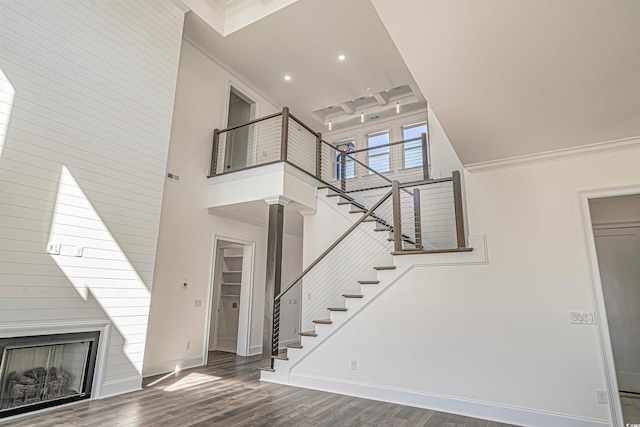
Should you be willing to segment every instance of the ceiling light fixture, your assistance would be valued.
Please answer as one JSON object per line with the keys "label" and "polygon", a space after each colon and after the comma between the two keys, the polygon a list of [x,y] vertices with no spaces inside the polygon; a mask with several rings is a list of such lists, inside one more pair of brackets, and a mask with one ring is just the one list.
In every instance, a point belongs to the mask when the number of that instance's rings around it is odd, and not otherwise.
{"label": "ceiling light fixture", "polygon": [[338,60],[342,62],[343,61],[347,58],[346,57],[344,54],[341,54],[337,56]]}
{"label": "ceiling light fixture", "polygon": [[362,111],[360,117],[360,122],[363,123],[364,123],[365,119],[364,111]]}
{"label": "ceiling light fixture", "polygon": [[398,100],[396,103],[396,114],[399,114],[400,112],[400,105]]}
{"label": "ceiling light fixture", "polygon": [[332,131],[332,122],[333,121],[329,120],[328,125],[328,130],[331,131]]}
{"label": "ceiling light fixture", "polygon": [[289,81],[293,78],[289,75],[284,75],[284,77],[283,77],[285,81]]}

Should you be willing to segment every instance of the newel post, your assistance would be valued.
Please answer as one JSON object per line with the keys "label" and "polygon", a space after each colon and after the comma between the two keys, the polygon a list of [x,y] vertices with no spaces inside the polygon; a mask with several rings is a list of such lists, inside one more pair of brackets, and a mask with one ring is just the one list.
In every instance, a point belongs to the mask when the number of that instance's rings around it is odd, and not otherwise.
{"label": "newel post", "polygon": [[213,140],[212,157],[211,161],[209,177],[215,176],[217,172],[218,153],[219,147],[219,139],[220,129],[214,129]]}
{"label": "newel post", "polygon": [[430,180],[429,165],[429,159],[427,141],[427,137],[426,133],[421,133],[421,146],[423,165],[423,180]]}
{"label": "newel post", "polygon": [[456,230],[457,244],[458,248],[462,248],[466,247],[466,243],[464,227],[463,205],[462,200],[462,196],[461,177],[459,171],[452,171],[453,182],[454,204],[455,216]]}
{"label": "newel post", "polygon": [[416,249],[422,250],[422,233],[421,210],[420,192],[419,188],[414,188],[413,192],[414,212],[414,219],[415,239],[415,243]]}
{"label": "newel post", "polygon": [[284,107],[282,111],[282,118],[281,141],[281,146],[280,161],[287,161],[288,155],[288,142],[289,120],[289,107]]}
{"label": "newel post", "polygon": [[400,193],[399,182],[395,179],[392,183],[392,194],[393,216],[393,226],[394,248],[394,252],[399,252],[403,250],[402,243],[402,236],[401,213]]}
{"label": "newel post", "polygon": [[316,177],[319,181],[322,177],[321,171],[322,163],[322,133],[318,132],[316,135]]}
{"label": "newel post", "polygon": [[346,161],[346,157],[347,151],[345,150],[340,150],[341,152],[341,157],[340,155],[341,162],[340,166],[341,170],[341,175],[340,173],[341,181],[341,189],[344,193],[346,190]]}

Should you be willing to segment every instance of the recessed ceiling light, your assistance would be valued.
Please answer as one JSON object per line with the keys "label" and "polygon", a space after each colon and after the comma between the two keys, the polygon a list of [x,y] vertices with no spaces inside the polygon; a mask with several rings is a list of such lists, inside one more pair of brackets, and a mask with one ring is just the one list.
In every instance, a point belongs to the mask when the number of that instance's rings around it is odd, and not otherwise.
{"label": "recessed ceiling light", "polygon": [[339,54],[341,55],[338,55],[338,60],[340,61],[344,61],[346,58],[347,57],[343,54]]}
{"label": "recessed ceiling light", "polygon": [[284,77],[283,77],[285,81],[289,81],[293,78],[289,75],[284,75]]}

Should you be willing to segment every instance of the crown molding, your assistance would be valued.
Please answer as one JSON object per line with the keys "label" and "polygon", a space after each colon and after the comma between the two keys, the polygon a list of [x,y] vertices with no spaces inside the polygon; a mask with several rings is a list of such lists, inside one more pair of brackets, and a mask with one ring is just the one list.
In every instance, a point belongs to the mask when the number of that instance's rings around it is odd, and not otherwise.
{"label": "crown molding", "polygon": [[464,165],[465,169],[471,173],[477,173],[527,165],[554,161],[590,155],[604,154],[604,153],[630,149],[640,148],[640,136],[628,138],[609,141],[562,149],[495,160],[468,164]]}

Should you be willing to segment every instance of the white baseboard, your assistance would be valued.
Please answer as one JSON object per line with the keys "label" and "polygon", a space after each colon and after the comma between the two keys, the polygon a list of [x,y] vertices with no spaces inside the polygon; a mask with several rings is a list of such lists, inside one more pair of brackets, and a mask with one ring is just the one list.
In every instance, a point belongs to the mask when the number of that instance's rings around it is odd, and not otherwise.
{"label": "white baseboard", "polygon": [[256,346],[251,346],[249,350],[249,356],[253,356],[258,355],[262,353],[262,346],[260,345]]}
{"label": "white baseboard", "polygon": [[204,365],[203,356],[189,359],[180,359],[168,361],[163,362],[159,364],[148,366],[143,366],[143,377],[147,377],[166,373],[176,371],[176,368],[181,370],[186,369],[202,366]]}
{"label": "white baseboard", "polygon": [[578,417],[570,415],[536,410],[465,399],[416,391],[348,381],[291,373],[287,384],[300,387],[404,405],[423,408],[505,423],[528,427],[612,427],[609,421]]}
{"label": "white baseboard", "polygon": [[135,376],[137,377],[132,377],[118,380],[110,381],[103,383],[101,387],[101,390],[99,399],[102,399],[113,396],[140,390],[142,385],[142,376]]}

